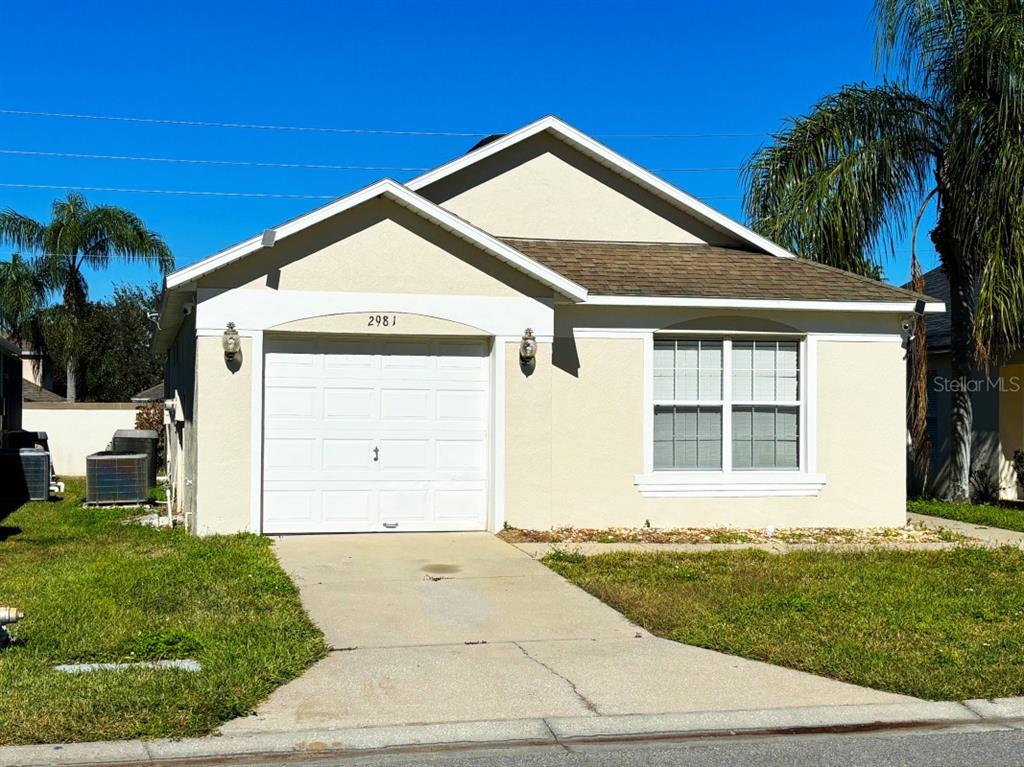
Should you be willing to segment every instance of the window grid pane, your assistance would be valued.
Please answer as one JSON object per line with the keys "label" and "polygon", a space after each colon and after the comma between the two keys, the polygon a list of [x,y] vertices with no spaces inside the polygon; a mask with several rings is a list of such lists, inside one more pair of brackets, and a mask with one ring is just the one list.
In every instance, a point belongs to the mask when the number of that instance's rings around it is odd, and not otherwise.
{"label": "window grid pane", "polygon": [[654,418],[654,469],[716,470],[721,468],[722,435],[722,415],[719,407],[656,406]]}
{"label": "window grid pane", "polygon": [[735,406],[732,410],[732,444],[733,468],[738,470],[753,469],[783,469],[794,470],[799,468],[799,409],[795,407],[757,406]]}
{"label": "window grid pane", "polygon": [[800,400],[799,383],[799,341],[734,340],[732,344],[732,377],[731,388],[733,401],[776,402],[796,402]]}
{"label": "window grid pane", "polygon": [[664,401],[720,401],[722,396],[723,344],[720,340],[700,340],[681,339],[677,340],[657,340],[654,346],[654,399]]}

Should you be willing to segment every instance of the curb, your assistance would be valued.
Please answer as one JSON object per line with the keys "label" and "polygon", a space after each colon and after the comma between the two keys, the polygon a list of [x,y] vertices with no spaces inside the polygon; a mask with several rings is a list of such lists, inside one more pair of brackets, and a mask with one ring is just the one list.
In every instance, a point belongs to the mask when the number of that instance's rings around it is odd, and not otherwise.
{"label": "curb", "polygon": [[975,730],[1024,729],[1024,697],[956,702],[913,701],[905,703],[725,711],[707,711],[671,714],[544,718],[261,733],[181,739],[162,739],[0,747],[0,767],[34,767],[44,765],[91,765],[191,763],[214,759],[221,763],[235,758],[272,757],[284,754],[339,755],[373,752],[438,751],[486,747],[547,746],[651,740],[676,740],[761,735],[785,735],[925,728],[966,727]]}

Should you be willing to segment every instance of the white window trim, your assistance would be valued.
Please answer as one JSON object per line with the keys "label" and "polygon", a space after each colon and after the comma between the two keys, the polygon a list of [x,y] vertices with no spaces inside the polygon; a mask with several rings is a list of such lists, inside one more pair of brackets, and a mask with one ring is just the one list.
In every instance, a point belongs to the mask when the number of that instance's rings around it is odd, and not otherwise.
{"label": "white window trim", "polygon": [[[817,496],[826,483],[825,476],[817,473],[817,438],[816,388],[817,338],[809,334],[800,338],[799,356],[800,426],[799,446],[800,466],[798,470],[731,470],[731,408],[723,407],[722,418],[723,441],[722,471],[676,471],[654,470],[653,418],[654,414],[653,379],[654,338],[674,338],[681,333],[646,333],[644,340],[644,400],[643,428],[644,448],[643,473],[635,475],[634,483],[643,497],[786,497]],[[723,345],[723,388],[731,381],[731,354],[726,354],[725,345],[731,350],[731,342]],[[720,338],[728,343],[732,337],[744,334],[702,332],[701,337]]]}

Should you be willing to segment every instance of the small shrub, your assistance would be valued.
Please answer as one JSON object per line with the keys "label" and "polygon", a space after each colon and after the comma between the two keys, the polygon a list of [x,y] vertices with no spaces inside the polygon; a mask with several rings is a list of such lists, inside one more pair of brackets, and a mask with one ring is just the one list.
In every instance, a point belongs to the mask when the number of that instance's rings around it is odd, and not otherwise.
{"label": "small shrub", "polygon": [[578,551],[570,551],[559,548],[553,548],[543,559],[549,563],[572,564],[581,564],[586,561],[586,556]]}
{"label": "small shrub", "polygon": [[982,503],[986,504],[998,502],[1000,488],[998,482],[993,476],[989,468],[972,471],[970,476],[971,498],[972,502],[977,504]]}
{"label": "small shrub", "polygon": [[156,458],[158,466],[157,474],[160,474],[165,459],[164,408],[162,402],[151,402],[138,405],[136,410],[135,423],[135,428],[155,431],[158,436],[156,450]]}
{"label": "small shrub", "polygon": [[1012,466],[1015,473],[1017,484],[1020,486],[1024,486],[1024,450],[1016,449],[1013,454]]}

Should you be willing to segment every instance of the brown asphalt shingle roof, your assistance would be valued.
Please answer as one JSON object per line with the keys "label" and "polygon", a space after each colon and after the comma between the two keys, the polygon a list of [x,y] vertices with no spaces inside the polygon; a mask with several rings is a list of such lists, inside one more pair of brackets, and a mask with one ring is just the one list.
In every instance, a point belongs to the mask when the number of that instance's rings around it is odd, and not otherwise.
{"label": "brown asphalt shingle roof", "polygon": [[583,286],[593,295],[661,297],[686,297],[787,300],[855,301],[911,301],[921,297],[916,293],[803,259],[788,259],[757,252],[700,244],[652,243],[501,238],[524,254]]}
{"label": "brown asphalt shingle roof", "polygon": [[131,396],[131,401],[136,402],[144,402],[161,401],[165,399],[164,390],[164,383],[160,382]]}
{"label": "brown asphalt shingle roof", "polygon": [[65,398],[54,392],[40,386],[29,380],[22,380],[22,397],[24,402],[64,402]]}

